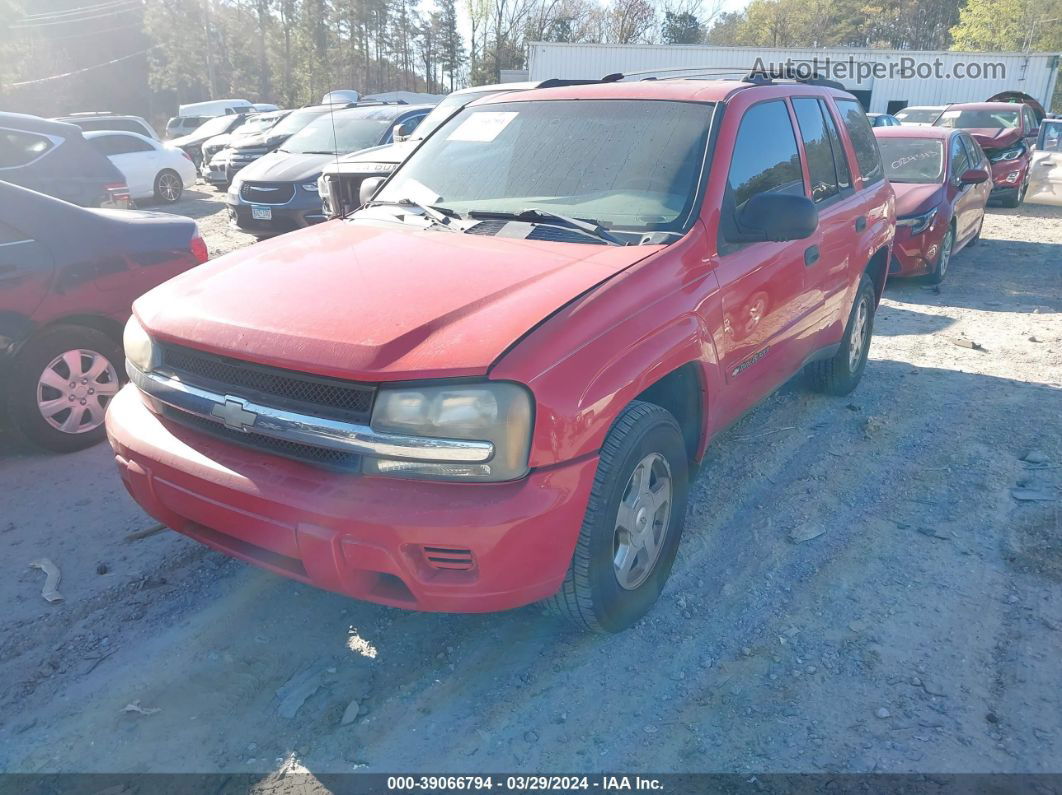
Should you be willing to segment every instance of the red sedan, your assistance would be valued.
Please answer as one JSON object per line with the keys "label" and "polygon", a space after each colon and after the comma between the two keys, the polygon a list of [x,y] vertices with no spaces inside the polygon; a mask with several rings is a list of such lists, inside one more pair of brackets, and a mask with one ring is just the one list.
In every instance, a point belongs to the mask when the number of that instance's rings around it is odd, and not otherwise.
{"label": "red sedan", "polygon": [[965,246],[976,242],[980,234],[985,209],[991,190],[989,163],[979,145],[964,130],[930,127],[874,128],[886,173],[896,194],[896,234],[890,270],[892,276],[927,276],[932,283],[939,283],[945,277],[951,256]]}

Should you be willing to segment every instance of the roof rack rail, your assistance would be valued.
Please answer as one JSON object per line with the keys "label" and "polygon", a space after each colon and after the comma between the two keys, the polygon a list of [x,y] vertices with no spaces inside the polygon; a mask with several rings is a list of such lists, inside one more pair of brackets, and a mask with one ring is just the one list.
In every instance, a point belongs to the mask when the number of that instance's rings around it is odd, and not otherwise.
{"label": "roof rack rail", "polygon": [[[602,83],[618,82],[626,79],[639,77],[644,80],[676,79],[698,77],[714,77],[720,79],[734,79],[757,85],[768,85],[784,80],[844,90],[848,90],[842,83],[825,78],[815,72],[808,74],[797,66],[791,65],[787,68],[777,69],[750,68],[746,66],[738,67],[676,67],[640,70],[626,73],[611,73],[600,79]],[[726,75],[734,75],[734,78],[727,78]]]}

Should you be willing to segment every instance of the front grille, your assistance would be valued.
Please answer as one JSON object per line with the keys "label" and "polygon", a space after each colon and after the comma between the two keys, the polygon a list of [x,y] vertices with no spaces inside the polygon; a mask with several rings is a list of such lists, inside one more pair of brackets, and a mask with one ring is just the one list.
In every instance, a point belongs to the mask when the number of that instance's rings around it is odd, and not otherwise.
{"label": "front grille", "polygon": [[163,416],[182,425],[237,445],[316,465],[348,472],[360,472],[361,457],[355,454],[278,439],[252,432],[244,432],[228,428],[219,423],[169,407],[164,407]]}
{"label": "front grille", "polygon": [[262,204],[283,204],[291,200],[294,196],[295,188],[294,183],[244,182],[241,188],[241,196],[245,201]]}
{"label": "front grille", "polygon": [[254,364],[170,344],[161,344],[163,367],[189,383],[223,394],[231,394],[267,405],[322,417],[365,423],[369,421],[375,392],[375,386]]}
{"label": "front grille", "polygon": [[368,175],[364,174],[341,174],[325,176],[329,186],[329,198],[332,215],[345,215],[357,209],[360,205],[360,192],[361,184]]}

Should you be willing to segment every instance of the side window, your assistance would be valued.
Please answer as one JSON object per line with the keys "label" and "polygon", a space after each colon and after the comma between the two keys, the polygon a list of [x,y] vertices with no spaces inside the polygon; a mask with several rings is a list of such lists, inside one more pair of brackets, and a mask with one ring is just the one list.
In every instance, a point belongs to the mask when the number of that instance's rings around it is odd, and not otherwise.
{"label": "side window", "polygon": [[1057,152],[1062,150],[1062,122],[1046,122],[1042,125],[1037,147],[1039,150]]}
{"label": "side window", "polygon": [[0,246],[13,243],[29,241],[31,237],[0,221]]}
{"label": "side window", "polygon": [[834,155],[818,100],[813,98],[793,98],[793,103],[807,159],[813,202],[821,202],[839,194],[840,190],[838,183]]}
{"label": "side window", "polygon": [[853,100],[837,100],[836,104],[853,145],[857,162],[865,184],[871,184],[883,179],[884,172],[877,143],[868,120],[860,104]]}
{"label": "side window", "polygon": [[11,168],[25,165],[37,159],[51,149],[53,145],[49,139],[40,135],[21,131],[0,129],[0,168]]}
{"label": "side window", "polygon": [[960,136],[965,146],[968,156],[969,168],[975,168],[984,165],[985,157],[982,149],[972,138],[965,134]]}
{"label": "side window", "polygon": [[957,179],[962,174],[970,167],[968,157],[965,146],[962,141],[960,136],[957,135],[952,137],[949,153],[950,173],[953,179]]}
{"label": "side window", "polygon": [[824,119],[831,144],[838,181],[838,186],[842,192],[852,187],[851,175],[847,158],[836,123],[827,106],[823,100],[818,100],[821,112]]}
{"label": "side window", "polygon": [[120,135],[106,137],[110,151],[109,154],[116,155],[148,151],[152,151],[153,147],[149,144],[137,138],[130,136]]}
{"label": "side window", "polygon": [[1025,134],[1028,135],[1037,127],[1036,119],[1034,114],[1029,106],[1023,106],[1023,112],[1025,119]]}
{"label": "side window", "polygon": [[760,193],[773,192],[804,195],[803,178],[796,141],[786,106],[782,99],[755,105],[746,112],[739,126],[728,176],[728,191],[731,195],[735,211],[753,196]]}

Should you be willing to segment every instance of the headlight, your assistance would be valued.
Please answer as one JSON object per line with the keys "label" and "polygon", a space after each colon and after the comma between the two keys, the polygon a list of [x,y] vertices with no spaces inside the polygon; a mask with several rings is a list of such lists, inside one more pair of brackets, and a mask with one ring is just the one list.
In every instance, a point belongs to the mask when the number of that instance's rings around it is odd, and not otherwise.
{"label": "headlight", "polygon": [[311,182],[309,183],[305,183],[301,185],[301,188],[309,192],[316,193],[318,192],[318,184],[315,182]]}
{"label": "headlight", "polygon": [[911,236],[918,235],[930,227],[937,213],[937,208],[933,208],[928,212],[918,215],[904,217],[897,219],[896,226],[902,226],[909,227]]}
{"label": "headlight", "polygon": [[520,478],[527,473],[532,424],[532,399],[527,389],[512,383],[465,384],[394,388],[382,387],[377,396],[371,419],[372,429],[382,432],[419,436],[492,442],[495,448],[493,457],[487,463],[477,464],[412,462],[366,456],[363,462],[364,472],[405,477],[474,481],[502,481]]}
{"label": "headlight", "polygon": [[145,372],[150,372],[159,365],[159,352],[152,340],[133,315],[126,324],[123,335],[123,346],[127,361],[139,370]]}
{"label": "headlight", "polygon": [[998,150],[988,155],[990,162],[1001,162],[1014,160],[1020,157],[1024,151],[1024,147],[1020,145],[1003,150]]}

